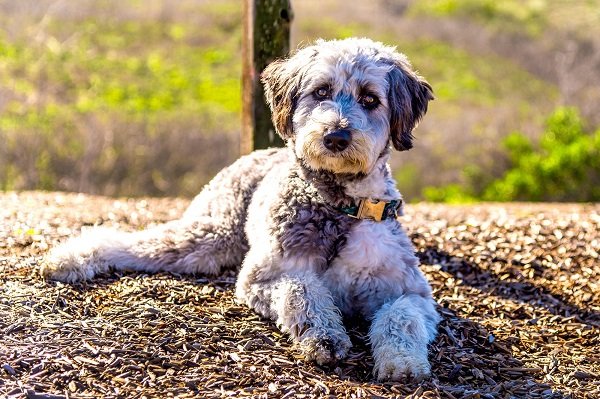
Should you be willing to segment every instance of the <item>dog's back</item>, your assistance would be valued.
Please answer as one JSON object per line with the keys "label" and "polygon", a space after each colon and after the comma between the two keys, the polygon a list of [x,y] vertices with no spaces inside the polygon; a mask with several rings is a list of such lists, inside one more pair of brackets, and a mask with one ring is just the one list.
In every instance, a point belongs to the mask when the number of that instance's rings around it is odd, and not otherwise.
{"label": "dog's back", "polygon": [[42,268],[42,275],[65,282],[73,282],[90,279],[108,269],[145,271],[151,273],[166,270],[176,273],[199,273],[205,275],[217,275],[226,267],[239,267],[249,246],[244,227],[247,219],[247,209],[256,188],[268,172],[274,168],[289,167],[289,152],[281,148],[256,151],[241,158],[215,176],[192,202],[181,218],[151,229],[129,233],[98,227],[83,232],[81,236],[73,238],[50,252]]}
{"label": "dog's back", "polygon": [[271,149],[255,151],[248,155],[242,157],[228,167],[219,172],[203,189],[194,199],[184,214],[183,219],[193,219],[207,216],[226,224],[227,229],[243,232],[243,225],[246,219],[246,212],[254,191],[267,173],[274,168],[282,166],[289,161],[289,153],[282,149]]}

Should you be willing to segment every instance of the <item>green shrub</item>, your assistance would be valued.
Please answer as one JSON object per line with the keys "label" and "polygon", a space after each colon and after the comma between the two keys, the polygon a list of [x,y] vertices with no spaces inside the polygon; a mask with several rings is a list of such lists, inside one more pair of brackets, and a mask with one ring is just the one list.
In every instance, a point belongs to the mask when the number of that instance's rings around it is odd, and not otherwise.
{"label": "green shrub", "polygon": [[477,192],[473,188],[473,180],[465,186],[453,184],[437,188],[425,188],[424,195],[427,200],[446,202],[462,202],[474,200],[497,201],[600,201],[600,128],[592,133],[587,133],[577,110],[573,108],[560,107],[547,119],[545,131],[540,138],[539,146],[537,149],[528,137],[521,133],[513,133],[504,138],[503,145],[510,165],[503,176],[493,181]]}
{"label": "green shrub", "polygon": [[458,203],[467,203],[476,201],[476,198],[462,186],[458,184],[451,184],[441,187],[425,187],[423,191],[423,197],[428,201],[435,202]]}
{"label": "green shrub", "polygon": [[486,200],[510,201],[515,200],[542,201],[600,201],[600,129],[593,133],[586,133],[576,108],[559,108],[548,119],[546,129],[540,140],[540,148],[536,150],[526,137],[518,132],[507,137],[504,144],[512,165],[503,177],[493,182],[483,193],[482,198]]}

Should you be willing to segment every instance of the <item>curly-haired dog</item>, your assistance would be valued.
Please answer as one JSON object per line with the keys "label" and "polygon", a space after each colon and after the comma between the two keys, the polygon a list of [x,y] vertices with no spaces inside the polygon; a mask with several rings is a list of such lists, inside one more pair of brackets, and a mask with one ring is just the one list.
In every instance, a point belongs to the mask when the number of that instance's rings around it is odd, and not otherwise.
{"label": "curly-haired dog", "polygon": [[435,337],[438,319],[429,285],[419,269],[412,245],[396,218],[402,202],[387,164],[391,145],[400,152],[412,147],[412,130],[426,111],[428,103],[433,97],[430,85],[412,70],[407,58],[392,48],[367,39],[349,39],[337,41],[320,41],[268,66],[262,76],[276,131],[287,141],[287,148],[258,151],[242,158],[218,174],[194,200],[182,218],[150,230],[132,233],[95,229],[53,250],[48,256],[42,271],[45,276],[66,282],[85,280],[111,268],[152,272],[165,271],[214,275],[226,268],[242,264],[235,291],[237,298],[262,315],[272,319],[297,342],[308,358],[322,365],[345,357],[351,345],[342,317],[363,317],[371,322],[369,336],[375,361],[374,374],[379,380],[398,380],[405,377],[422,378],[430,373],[426,347]]}

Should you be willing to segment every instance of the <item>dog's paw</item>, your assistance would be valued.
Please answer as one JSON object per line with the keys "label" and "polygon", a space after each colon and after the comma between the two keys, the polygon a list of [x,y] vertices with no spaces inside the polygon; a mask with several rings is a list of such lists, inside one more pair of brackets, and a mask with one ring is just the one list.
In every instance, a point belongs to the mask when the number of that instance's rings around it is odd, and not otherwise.
{"label": "dog's paw", "polygon": [[67,256],[60,256],[54,253],[51,253],[43,259],[40,268],[40,273],[45,279],[61,281],[67,283],[74,283],[85,280],[91,279],[95,274],[94,269],[86,265],[86,261],[82,256],[78,256],[75,254],[67,254]]}
{"label": "dog's paw", "polygon": [[307,360],[312,361],[320,365],[328,365],[333,364],[347,356],[349,350],[352,346],[350,339],[346,333],[341,331],[329,332],[322,331],[318,332],[313,329],[309,329],[304,335],[300,343],[300,348]]}
{"label": "dog's paw", "polygon": [[378,381],[421,381],[431,375],[431,368],[426,355],[419,353],[409,354],[392,351],[381,352],[375,357],[374,374]]}
{"label": "dog's paw", "polygon": [[96,248],[94,248],[80,238],[76,238],[51,250],[42,261],[40,268],[40,273],[45,279],[55,280],[67,283],[75,283],[93,278],[98,271],[101,262],[96,255]]}
{"label": "dog's paw", "polygon": [[109,262],[106,257],[108,253],[114,260],[124,255],[123,247],[126,242],[126,235],[115,230],[104,228],[94,228],[83,232],[80,236],[72,238],[51,250],[44,259],[41,265],[40,272],[44,278],[61,281],[67,283],[72,283],[92,279],[96,274],[108,271]]}

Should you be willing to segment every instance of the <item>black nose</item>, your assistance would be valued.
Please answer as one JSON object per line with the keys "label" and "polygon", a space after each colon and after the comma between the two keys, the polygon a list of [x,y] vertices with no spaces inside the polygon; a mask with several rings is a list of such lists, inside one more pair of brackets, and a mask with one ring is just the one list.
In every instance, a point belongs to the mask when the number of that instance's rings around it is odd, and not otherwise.
{"label": "black nose", "polygon": [[337,130],[329,133],[324,136],[324,143],[325,147],[331,151],[336,152],[342,151],[347,148],[351,141],[351,132],[348,130],[342,129],[344,130]]}

